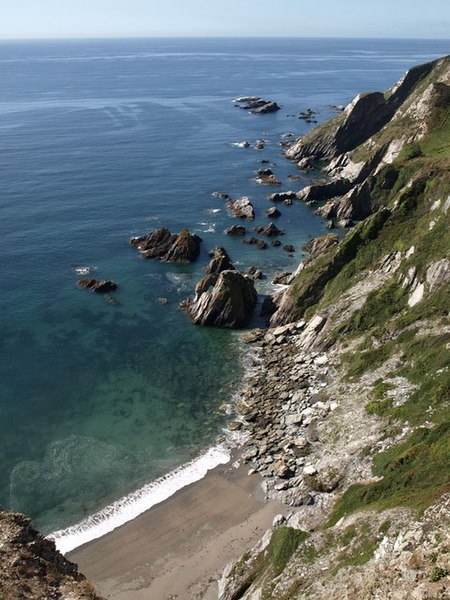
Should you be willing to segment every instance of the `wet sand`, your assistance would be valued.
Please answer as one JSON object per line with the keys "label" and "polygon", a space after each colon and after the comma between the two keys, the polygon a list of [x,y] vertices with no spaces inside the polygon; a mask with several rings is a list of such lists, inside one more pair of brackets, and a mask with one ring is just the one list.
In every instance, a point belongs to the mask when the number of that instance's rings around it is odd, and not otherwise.
{"label": "wet sand", "polygon": [[208,600],[217,599],[217,581],[226,564],[236,559],[254,544],[271,525],[274,516],[287,508],[273,502],[264,502],[261,486],[261,478],[257,475],[247,476],[248,467],[236,468],[230,463],[218,467],[207,474],[205,478],[181,490],[169,499],[105,536],[69,553],[68,557],[79,565],[80,570],[95,584],[99,592],[107,598],[118,600]]}

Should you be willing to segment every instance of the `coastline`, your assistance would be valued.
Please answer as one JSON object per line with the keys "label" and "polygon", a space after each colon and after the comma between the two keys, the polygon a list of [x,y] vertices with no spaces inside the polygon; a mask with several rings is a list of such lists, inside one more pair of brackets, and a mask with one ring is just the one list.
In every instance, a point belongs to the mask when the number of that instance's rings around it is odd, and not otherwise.
{"label": "coastline", "polygon": [[138,600],[150,597],[154,600],[166,600],[170,598],[217,598],[217,582],[226,564],[238,559],[244,551],[255,544],[272,524],[274,516],[287,509],[276,501],[265,501],[261,478],[258,474],[248,475],[248,467],[233,461],[238,457],[235,452],[231,462],[221,465],[210,471],[201,480],[183,488],[166,500],[111,532],[78,548],[68,555],[107,598],[119,600]]}

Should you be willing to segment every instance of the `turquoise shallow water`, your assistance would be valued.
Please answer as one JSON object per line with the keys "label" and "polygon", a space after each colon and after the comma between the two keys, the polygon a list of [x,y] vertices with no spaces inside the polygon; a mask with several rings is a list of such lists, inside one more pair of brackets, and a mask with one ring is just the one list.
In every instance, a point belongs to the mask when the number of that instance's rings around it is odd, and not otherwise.
{"label": "turquoise shallow water", "polygon": [[[331,116],[330,104],[345,104],[360,90],[383,89],[394,82],[407,67],[449,52],[447,41],[312,40],[107,40],[76,42],[0,43],[0,71],[3,83],[0,98],[1,205],[0,237],[2,288],[0,298],[0,505],[31,514],[36,524],[47,532],[68,526],[192,458],[215,441],[226,419],[219,407],[229,400],[241,377],[238,344],[235,334],[193,327],[178,309],[178,303],[192,291],[212,246],[222,243],[241,268],[253,264],[268,272],[295,267],[303,255],[298,251],[293,259],[277,248],[261,252],[221,233],[233,221],[221,201],[210,196],[214,190],[252,197],[257,211],[256,225],[263,223],[269,189],[256,184],[253,177],[261,159],[272,161],[285,189],[300,188],[309,180],[289,181],[296,168],[281,157],[280,136],[289,130],[301,135],[309,126],[292,116],[310,106],[319,110],[321,119]],[[187,225],[204,239],[201,258],[194,266],[180,267],[141,260],[126,240],[163,224],[176,231]],[[284,209],[278,224],[287,231],[282,243],[293,243],[298,249],[310,237],[323,233],[323,223],[302,204]],[[76,266],[93,267],[93,276],[118,281],[117,306],[76,287]],[[263,95],[282,104],[281,112],[257,118],[233,107],[232,98],[249,94]],[[267,141],[264,152],[239,148],[233,143],[261,138]],[[169,299],[167,306],[157,303],[161,295]]]}

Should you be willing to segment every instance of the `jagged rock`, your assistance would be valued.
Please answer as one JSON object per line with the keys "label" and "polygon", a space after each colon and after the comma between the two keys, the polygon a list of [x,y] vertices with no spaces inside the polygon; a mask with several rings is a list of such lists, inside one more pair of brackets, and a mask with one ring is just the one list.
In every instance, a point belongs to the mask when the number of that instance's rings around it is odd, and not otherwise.
{"label": "jagged rock", "polygon": [[253,281],[249,278],[234,270],[223,271],[218,275],[208,275],[197,284],[195,296],[184,301],[181,306],[185,310],[194,323],[207,326],[226,328],[242,328],[250,321],[256,302],[257,296]]}
{"label": "jagged rock", "polygon": [[238,225],[234,225],[224,230],[225,234],[233,236],[244,236],[246,232],[246,230],[245,226]]}
{"label": "jagged rock", "polygon": [[337,234],[326,234],[328,235],[318,237],[311,240],[303,246],[303,250],[312,254],[318,255],[323,253],[329,249],[337,244],[339,240]]}
{"label": "jagged rock", "polygon": [[207,274],[218,274],[225,270],[235,270],[235,268],[232,264],[230,259],[225,249],[217,246],[209,253],[211,260],[205,269]]}
{"label": "jagged rock", "polygon": [[328,229],[332,229],[334,228],[334,224],[333,220],[329,219],[327,219],[325,225],[326,228]]}
{"label": "jagged rock", "polygon": [[269,185],[281,185],[281,181],[277,178],[271,169],[267,168],[263,169],[258,169],[256,178],[257,182],[262,184]]}
{"label": "jagged rock", "polygon": [[308,186],[296,193],[296,198],[305,202],[305,203],[312,204],[328,200],[337,196],[341,196],[349,191],[352,185],[349,180],[340,179],[329,183]]}
{"label": "jagged rock", "polygon": [[247,269],[247,275],[251,277],[254,280],[259,280],[263,279],[264,275],[262,271],[256,267],[252,266]]}
{"label": "jagged rock", "polygon": [[77,281],[78,285],[83,288],[89,289],[94,292],[101,293],[108,293],[117,289],[118,285],[114,282],[110,280],[102,280],[98,281],[95,279],[81,279]]}
{"label": "jagged rock", "polygon": [[270,218],[276,218],[280,216],[281,216],[281,212],[275,207],[268,208],[270,209],[265,210],[265,214]]}
{"label": "jagged rock", "polygon": [[276,272],[272,280],[272,284],[277,284],[288,285],[290,281],[292,276],[292,272]]}
{"label": "jagged rock", "polygon": [[82,600],[101,600],[93,587],[78,570],[76,565],[68,560],[57,550],[53,541],[45,538],[31,526],[30,519],[20,514],[0,511],[0,549],[1,554],[0,569],[0,596],[6,600],[38,600],[62,598]]}
{"label": "jagged rock", "polygon": [[256,233],[270,237],[273,237],[278,236],[283,234],[284,232],[278,228],[276,226],[272,221],[268,225],[264,226],[255,227],[254,230]]}
{"label": "jagged rock", "polygon": [[248,197],[244,196],[245,197],[240,198],[233,202],[228,202],[228,207],[233,215],[239,218],[245,218],[253,220],[255,216],[253,205]]}
{"label": "jagged rock", "polygon": [[433,292],[439,287],[445,283],[450,279],[450,263],[448,259],[443,259],[429,265],[426,272],[426,281],[428,285],[430,292]]}
{"label": "jagged rock", "polygon": [[266,249],[267,247],[267,243],[263,240],[257,238],[251,237],[252,238],[247,238],[243,240],[243,243],[250,245],[255,245],[260,249]]}
{"label": "jagged rock", "polygon": [[292,200],[296,198],[297,196],[296,192],[290,191],[286,191],[284,192],[279,192],[271,194],[267,197],[269,201],[276,202],[282,202],[286,200]]}
{"label": "jagged rock", "polygon": [[167,228],[162,228],[153,231],[143,236],[131,238],[129,242],[131,246],[136,247],[144,258],[158,258],[164,262],[179,264],[188,264],[196,260],[200,252],[201,238],[195,234],[191,234],[186,228],[177,234],[171,234]]}
{"label": "jagged rock", "polygon": [[297,167],[301,170],[305,171],[309,171],[313,169],[314,167],[311,160],[308,158],[303,158],[297,163]]}
{"label": "jagged rock", "polygon": [[271,244],[273,247],[277,247],[281,246],[281,241],[277,240],[273,240],[272,242],[271,240]]}
{"label": "jagged rock", "polygon": [[263,99],[259,97],[243,97],[235,99],[234,103],[241,109],[248,110],[254,114],[262,114],[279,111],[280,109],[276,102],[268,100]]}
{"label": "jagged rock", "polygon": [[289,244],[283,246],[283,250],[284,250],[289,253],[291,253],[295,252],[295,247],[293,245]]}

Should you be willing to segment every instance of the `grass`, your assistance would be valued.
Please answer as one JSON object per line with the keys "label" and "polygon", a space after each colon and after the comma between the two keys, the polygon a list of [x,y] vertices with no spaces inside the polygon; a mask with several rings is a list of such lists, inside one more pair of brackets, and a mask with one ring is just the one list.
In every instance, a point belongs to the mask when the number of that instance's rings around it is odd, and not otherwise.
{"label": "grass", "polygon": [[268,547],[268,552],[269,560],[275,569],[276,573],[279,574],[283,571],[285,567],[300,544],[306,540],[309,534],[303,531],[287,527],[281,527],[274,530],[271,540]]}

